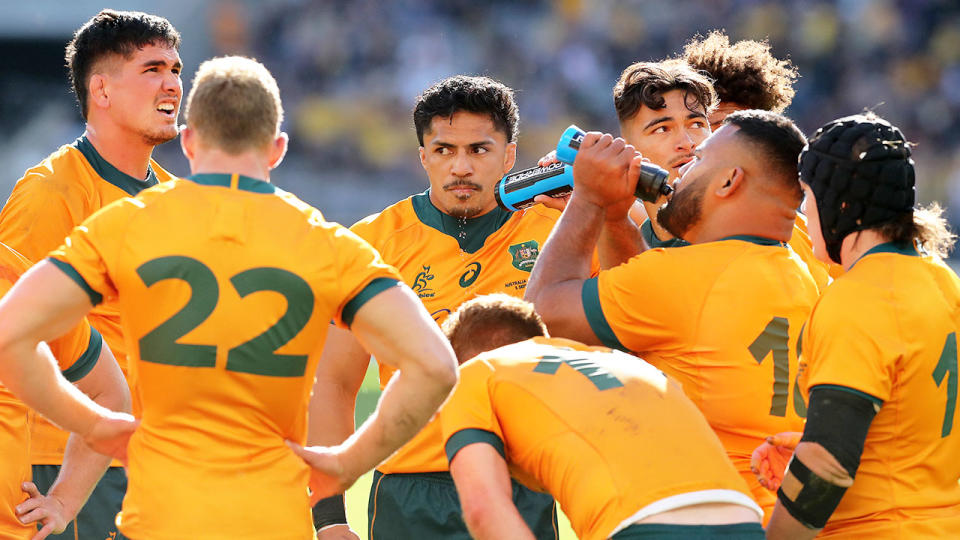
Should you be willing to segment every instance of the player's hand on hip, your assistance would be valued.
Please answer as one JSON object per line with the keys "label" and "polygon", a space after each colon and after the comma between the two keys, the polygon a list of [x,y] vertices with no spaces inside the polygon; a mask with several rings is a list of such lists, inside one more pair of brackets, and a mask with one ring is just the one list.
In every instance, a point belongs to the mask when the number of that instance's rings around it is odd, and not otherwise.
{"label": "player's hand on hip", "polygon": [[127,448],[130,438],[141,422],[129,414],[110,411],[97,421],[89,432],[83,435],[83,440],[91,449],[102,454],[110,456],[119,460],[126,466],[127,458]]}
{"label": "player's hand on hip", "polygon": [[360,540],[359,535],[346,524],[338,524],[325,527],[317,531],[316,540]]}
{"label": "player's hand on hip", "polygon": [[83,435],[83,440],[91,449],[102,454],[110,456],[119,460],[126,466],[127,460],[127,448],[130,438],[141,422],[129,414],[112,411],[108,411],[106,415],[100,417],[89,432]]}
{"label": "player's hand on hip", "polygon": [[33,536],[33,540],[41,540],[52,534],[58,534],[63,532],[72,516],[68,516],[63,504],[59,499],[41,494],[34,483],[26,482],[21,485],[22,490],[28,494],[29,498],[16,506],[17,517],[23,524],[40,523],[42,528]]}
{"label": "player's hand on hip", "polygon": [[792,455],[802,436],[802,432],[783,432],[766,438],[766,441],[754,450],[751,457],[751,470],[756,476],[759,483],[771,491],[777,491],[781,484],[786,467]]}
{"label": "player's hand on hip", "polygon": [[634,199],[635,180],[632,185],[629,173],[633,159],[637,154],[633,146],[626,144],[624,139],[597,132],[588,132],[584,137],[573,165],[574,183],[574,194],[598,206],[605,208],[613,206],[628,208]]}
{"label": "player's hand on hip", "polygon": [[347,472],[340,455],[335,448],[319,446],[305,447],[288,440],[287,444],[311,469],[311,473],[309,486],[311,490],[311,505],[324,498],[342,493],[356,481],[357,477]]}

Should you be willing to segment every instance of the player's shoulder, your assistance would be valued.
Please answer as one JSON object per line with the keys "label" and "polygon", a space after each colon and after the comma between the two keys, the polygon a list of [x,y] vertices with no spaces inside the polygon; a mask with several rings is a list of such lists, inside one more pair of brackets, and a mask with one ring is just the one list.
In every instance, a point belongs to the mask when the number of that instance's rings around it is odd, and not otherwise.
{"label": "player's shoulder", "polygon": [[65,144],[49,155],[36,165],[28,169],[17,183],[14,190],[34,190],[51,191],[64,194],[77,190],[84,190],[85,183],[81,181],[89,176],[86,171],[90,167],[83,155],[74,144]]}
{"label": "player's shoulder", "polygon": [[0,279],[8,281],[11,285],[25,272],[34,264],[17,251],[4,243],[0,242]]}
{"label": "player's shoulder", "polygon": [[416,214],[413,207],[413,199],[418,195],[413,195],[390,205],[378,212],[369,215],[355,222],[350,229],[356,232],[361,231],[371,231],[385,228],[399,224],[409,223],[412,220],[416,220]]}
{"label": "player's shoulder", "polygon": [[407,235],[412,230],[418,231],[426,229],[426,225],[420,219],[415,208],[415,199],[428,197],[426,192],[408,197],[393,204],[376,213],[370,215],[358,221],[351,226],[350,230],[374,245],[381,249],[399,235]]}
{"label": "player's shoulder", "polygon": [[[844,275],[833,281],[828,286],[824,288],[813,307],[811,318],[821,323],[837,320],[876,318],[886,312],[889,305],[889,300],[884,293],[883,288],[874,278],[864,279],[857,276]],[[862,313],[865,317],[851,317],[855,312]]]}

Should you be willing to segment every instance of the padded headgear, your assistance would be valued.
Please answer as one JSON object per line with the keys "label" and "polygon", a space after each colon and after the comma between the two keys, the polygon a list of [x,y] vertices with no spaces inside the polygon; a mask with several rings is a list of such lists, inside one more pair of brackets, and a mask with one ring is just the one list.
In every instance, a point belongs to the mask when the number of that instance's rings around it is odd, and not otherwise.
{"label": "padded headgear", "polygon": [[872,114],[845,117],[826,124],[817,131],[800,154],[799,162],[800,180],[812,188],[818,208],[822,235],[830,258],[839,265],[842,241],[850,233],[884,224],[905,213],[912,212],[915,199],[915,173],[909,145],[899,128]]}

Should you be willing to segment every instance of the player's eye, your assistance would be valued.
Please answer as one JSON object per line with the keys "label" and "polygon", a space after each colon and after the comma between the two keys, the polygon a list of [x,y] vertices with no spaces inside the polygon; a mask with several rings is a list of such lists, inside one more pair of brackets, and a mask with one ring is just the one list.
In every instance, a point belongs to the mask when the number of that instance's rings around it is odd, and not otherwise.
{"label": "player's eye", "polygon": [[448,155],[452,153],[450,149],[446,147],[438,147],[435,151],[435,153],[442,155]]}
{"label": "player's eye", "polygon": [[473,148],[473,152],[476,154],[484,154],[490,151],[489,150],[488,148],[482,146],[478,146]]}
{"label": "player's eye", "polygon": [[707,127],[707,125],[704,121],[700,120],[695,120],[690,126],[694,129],[702,129],[706,127]]}
{"label": "player's eye", "polygon": [[668,130],[667,126],[663,125],[657,127],[650,133],[655,134],[666,133]]}

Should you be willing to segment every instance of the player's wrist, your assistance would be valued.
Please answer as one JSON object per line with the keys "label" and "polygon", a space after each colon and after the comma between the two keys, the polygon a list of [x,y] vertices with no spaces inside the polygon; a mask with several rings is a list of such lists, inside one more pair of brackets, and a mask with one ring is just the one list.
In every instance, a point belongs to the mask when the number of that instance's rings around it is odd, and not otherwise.
{"label": "player's wrist", "polygon": [[329,527],[339,525],[347,525],[344,497],[343,493],[322,499],[315,504],[312,509],[312,513],[314,526],[317,531]]}

